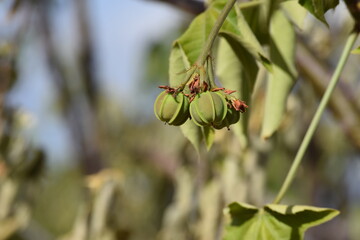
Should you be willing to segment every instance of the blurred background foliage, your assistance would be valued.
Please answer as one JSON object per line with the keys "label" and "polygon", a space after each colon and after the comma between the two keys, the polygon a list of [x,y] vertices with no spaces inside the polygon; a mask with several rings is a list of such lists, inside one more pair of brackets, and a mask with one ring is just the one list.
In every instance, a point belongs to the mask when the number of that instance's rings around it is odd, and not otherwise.
{"label": "blurred background foliage", "polygon": [[[193,17],[205,9],[202,1],[90,0],[2,0],[0,7],[0,239],[72,239],[124,239],[205,240],[220,239],[226,219],[222,209],[233,201],[243,201],[260,206],[272,200],[279,189],[339,56],[346,36],[353,23],[343,2],[326,16],[330,29],[309,15],[305,20],[304,30],[297,29],[298,44],[296,54],[296,61],[300,76],[288,100],[286,115],[278,132],[266,141],[260,138],[266,80],[263,73],[259,74],[249,111],[249,148],[240,148],[240,140],[232,130],[217,131],[214,145],[208,153],[203,148],[199,155],[181,133],[179,128],[164,125],[153,117],[153,100],[160,91],[157,86],[167,84],[168,59],[172,43],[186,28]],[[360,57],[353,54],[349,60],[337,90],[311,144],[297,178],[284,202],[338,208],[342,213],[332,221],[310,230],[305,239],[358,239],[360,235],[358,224],[360,220],[360,133],[359,70]]]}

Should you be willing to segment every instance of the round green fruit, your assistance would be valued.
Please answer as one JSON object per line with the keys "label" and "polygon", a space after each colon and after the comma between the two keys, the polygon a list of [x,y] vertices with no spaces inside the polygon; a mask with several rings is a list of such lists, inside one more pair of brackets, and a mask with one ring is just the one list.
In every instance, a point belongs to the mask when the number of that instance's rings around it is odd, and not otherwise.
{"label": "round green fruit", "polygon": [[234,108],[228,108],[226,116],[222,122],[218,124],[214,124],[213,127],[216,129],[221,129],[225,127],[228,127],[233,124],[237,123],[240,119],[240,112],[235,110]]}
{"label": "round green fruit", "polygon": [[189,102],[188,98],[181,93],[177,94],[174,98],[173,94],[165,92],[160,93],[155,101],[154,106],[154,113],[158,119],[171,125],[177,126],[181,125],[186,122],[189,116]]}
{"label": "round green fruit", "polygon": [[211,126],[215,124],[221,123],[225,117],[227,113],[227,104],[224,96],[217,92],[212,92],[209,91],[198,94],[190,104],[190,114],[194,123],[200,126]]}

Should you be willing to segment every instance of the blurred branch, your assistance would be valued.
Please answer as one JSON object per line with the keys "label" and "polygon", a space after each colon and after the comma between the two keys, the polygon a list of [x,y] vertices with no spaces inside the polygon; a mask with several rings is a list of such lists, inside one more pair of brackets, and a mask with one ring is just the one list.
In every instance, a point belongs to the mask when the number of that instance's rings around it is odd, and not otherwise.
{"label": "blurred branch", "polygon": [[55,238],[47,229],[43,227],[40,223],[33,219],[31,219],[25,229],[24,229],[17,234],[22,238],[20,239],[27,240],[35,239],[48,240],[55,239]]}
{"label": "blurred branch", "polygon": [[175,178],[176,170],[179,166],[180,161],[176,155],[171,155],[167,153],[166,153],[161,149],[157,147],[153,147],[151,148],[147,147],[139,148],[141,149],[134,147],[130,147],[132,157],[133,156],[137,156],[140,160],[143,156],[147,156],[146,160],[155,168],[158,170],[167,177],[172,180],[176,179]]}
{"label": "blurred branch", "polygon": [[150,0],[151,1],[157,1],[166,3],[172,5],[176,7],[192,14],[197,15],[201,13],[205,10],[205,7],[204,2],[195,0]]}
{"label": "blurred branch", "polygon": [[88,1],[84,0],[76,0],[75,4],[77,15],[77,19],[79,26],[80,34],[79,54],[80,70],[83,74],[83,80],[85,88],[85,92],[89,101],[92,107],[96,107],[98,92],[98,88],[94,72],[95,68],[93,50],[93,44],[89,26],[90,19],[88,15]]}
{"label": "blurred branch", "polygon": [[[340,123],[342,128],[351,141],[354,146],[360,149],[360,110],[355,100],[355,95],[349,87],[348,87],[342,82],[335,90],[329,102],[329,109]],[[305,45],[304,43],[300,43],[297,51],[296,60],[300,74],[304,76],[314,88],[316,93],[320,98],[323,94],[331,77],[331,71],[324,66]]]}
{"label": "blurred branch", "polygon": [[[80,162],[85,173],[89,174],[97,172],[103,167],[100,158],[100,151],[96,140],[96,130],[94,122],[94,118],[92,110],[87,98],[83,101],[82,97],[86,97],[78,93],[72,93],[70,89],[69,85],[73,80],[67,78],[64,67],[57,55],[55,51],[56,47],[53,41],[50,23],[51,23],[50,12],[51,2],[45,1],[38,5],[39,28],[43,36],[44,47],[49,67],[53,74],[53,79],[57,88],[63,108],[64,115],[70,128],[71,133],[79,154]],[[81,81],[88,81],[83,84],[84,86],[88,85],[92,87],[86,87],[85,94],[91,89],[91,93],[94,93],[92,81],[94,77],[90,77],[90,80],[87,79],[92,73],[89,68],[92,59],[90,53],[85,53],[90,51],[88,43],[82,50],[81,59],[85,59],[81,64],[82,68],[80,74],[82,74]]]}

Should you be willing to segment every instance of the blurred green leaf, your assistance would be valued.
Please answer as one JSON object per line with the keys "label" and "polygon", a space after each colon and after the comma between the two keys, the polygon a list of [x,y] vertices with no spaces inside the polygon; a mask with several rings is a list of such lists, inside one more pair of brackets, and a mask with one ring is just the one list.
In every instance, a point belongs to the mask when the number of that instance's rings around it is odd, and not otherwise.
{"label": "blurred green leaf", "polygon": [[190,141],[198,153],[200,152],[200,148],[203,136],[202,129],[196,125],[193,121],[189,120],[179,127],[180,128],[185,137]]}
{"label": "blurred green leaf", "polygon": [[202,130],[205,141],[207,148],[207,150],[211,150],[210,149],[214,141],[215,131],[216,130],[212,127],[206,126],[201,128],[203,129]]}
{"label": "blurred green leaf", "polygon": [[299,0],[299,3],[304,7],[313,15],[319,20],[321,21],[328,26],[328,25],[324,16],[326,12],[330,9],[334,9],[339,3],[339,0]]}
{"label": "blurred green leaf", "polygon": [[303,239],[305,231],[309,228],[323,223],[330,220],[339,214],[339,211],[327,208],[319,208],[310,206],[294,205],[289,206],[285,205],[269,204],[260,209],[250,205],[242,203],[231,203],[227,209],[231,217],[231,224],[226,229],[225,240],[251,239],[254,240],[298,240]]}
{"label": "blurred green leaf", "polygon": [[360,54],[360,45],[359,47],[351,51],[353,52],[350,53],[355,54]]}
{"label": "blurred green leaf", "polygon": [[269,77],[266,97],[264,118],[262,128],[262,137],[267,138],[271,136],[278,128],[282,120],[285,110],[288,96],[294,84],[297,74],[294,61],[295,47],[295,32],[293,26],[285,16],[283,12],[280,10],[275,12],[272,19],[270,29],[271,40],[270,49],[270,56],[273,63],[273,72]]}
{"label": "blurred green leaf", "polygon": [[[237,48],[233,50],[228,42],[223,39],[221,39],[219,43],[217,58],[217,63],[216,68],[217,74],[223,86],[228,89],[235,90],[237,91],[233,95],[249,104],[250,104],[251,96],[258,71],[258,67],[255,60],[251,56],[241,45],[232,45]],[[237,129],[235,132],[238,137],[242,140],[246,131],[248,123],[248,118],[249,114],[246,113],[241,115],[240,122],[234,125],[234,128]],[[235,126],[236,125],[242,125],[240,126]]]}

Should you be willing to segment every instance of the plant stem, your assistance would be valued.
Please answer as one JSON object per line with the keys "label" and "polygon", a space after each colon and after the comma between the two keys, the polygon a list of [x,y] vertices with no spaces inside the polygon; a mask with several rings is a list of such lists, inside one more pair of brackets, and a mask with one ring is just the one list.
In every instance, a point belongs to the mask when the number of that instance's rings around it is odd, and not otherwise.
{"label": "plant stem", "polygon": [[339,81],[340,75],[345,65],[346,61],[355,42],[358,35],[358,33],[354,32],[349,35],[349,36],[337,66],[328,86],[323,96],[315,114],[305,135],[293,162],[291,167],[281,188],[278,194],[273,203],[278,204],[283,198],[294,178],[297,170],[305,153],[305,152],[316,129],[327,104],[334,89],[338,81]]}
{"label": "plant stem", "polygon": [[210,89],[215,88],[217,87],[215,83],[214,76],[214,71],[212,63],[212,58],[209,56],[208,55],[207,62],[207,70],[209,79]]}
{"label": "plant stem", "polygon": [[201,66],[205,64],[206,59],[210,52],[215,39],[216,39],[217,35],[227,16],[236,2],[236,0],[228,0],[228,1],[221,12],[212,29],[208,37],[203,49],[196,62],[195,63],[196,65]]}

